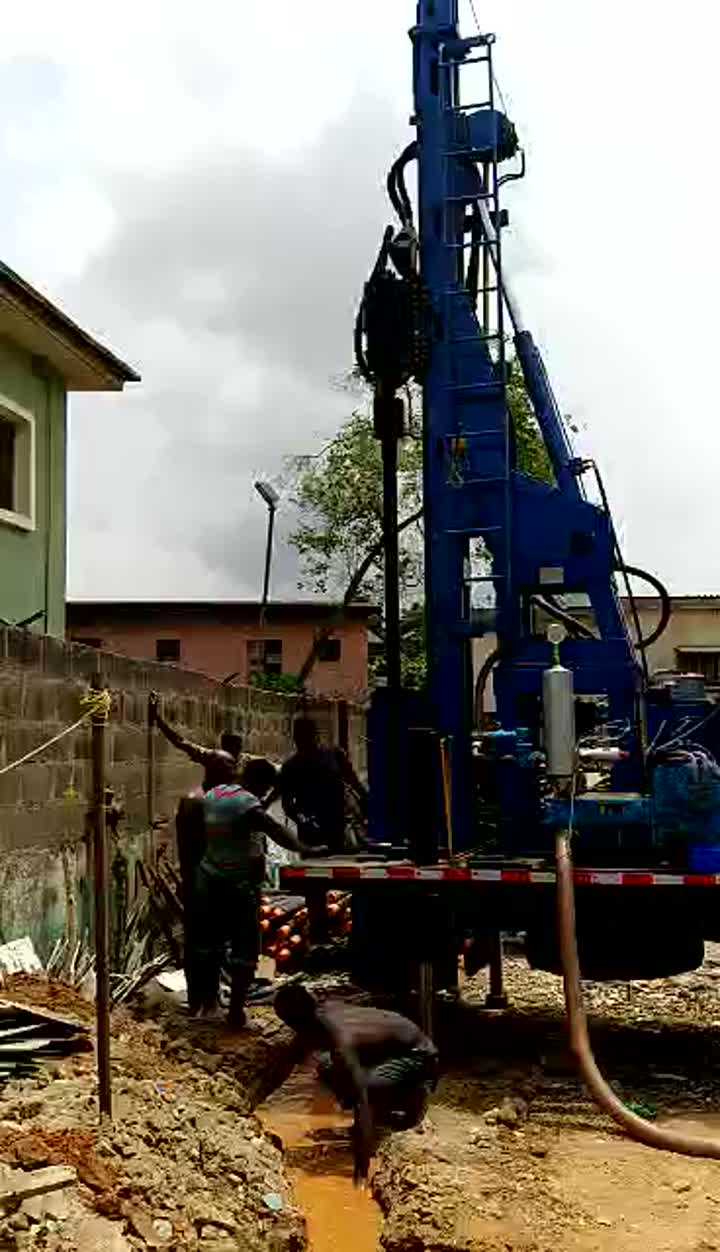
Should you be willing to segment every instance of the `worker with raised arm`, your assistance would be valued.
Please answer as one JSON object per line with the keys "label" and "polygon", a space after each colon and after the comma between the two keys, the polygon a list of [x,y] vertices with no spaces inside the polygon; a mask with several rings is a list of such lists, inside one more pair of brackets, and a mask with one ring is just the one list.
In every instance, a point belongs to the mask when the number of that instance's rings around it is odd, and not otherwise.
{"label": "worker with raised arm", "polygon": [[[205,790],[214,783],[218,758],[222,755],[229,755],[237,767],[242,750],[242,738],[240,734],[227,730],[221,733],[219,749],[207,748],[188,739],[175,730],[160,714],[158,693],[152,691],[149,698],[149,720],[151,726],[156,725],[171,744],[197,764],[204,768],[205,774],[202,785]],[[226,762],[220,762],[220,775],[225,776]]]}
{"label": "worker with raised arm", "polygon": [[195,872],[193,942],[191,957],[191,983],[199,1011],[213,1016],[217,1011],[220,972],[227,949],[231,986],[229,1024],[237,1029],[245,1024],[245,997],[254,976],[260,950],[259,891],[265,877],[265,838],[269,837],[286,850],[307,854],[309,849],[264,810],[262,802],[276,783],[276,769],[268,760],[254,759],[247,763],[238,784],[232,759],[216,762],[216,772],[221,775],[205,793],[203,801],[205,843],[204,852]]}
{"label": "worker with raised arm", "polygon": [[373,1153],[376,1124],[406,1129],[419,1123],[424,1115],[429,1089],[434,1089],[437,1080],[438,1054],[435,1046],[412,1021],[394,1012],[333,1001],[320,1004],[306,987],[291,983],[280,989],[273,1000],[278,1017],[294,1030],[307,1049],[321,1049],[322,1053],[318,1067],[318,1078],[333,1092],[343,1108],[353,1108],[355,1112],[353,1132],[356,1182],[366,1178]]}
{"label": "worker with raised arm", "polygon": [[300,838],[307,844],[321,843],[327,846],[331,854],[338,854],[348,850],[349,843],[346,832],[347,815],[345,789],[349,788],[358,799],[363,815],[367,809],[367,791],[358,778],[345,752],[338,748],[320,745],[316,724],[309,717],[300,717],[295,721],[293,731],[296,751],[281,767],[279,782],[279,791],[284,812],[296,824]]}
{"label": "worker with raised arm", "polygon": [[195,917],[196,913],[195,884],[197,870],[204,853],[205,838],[203,801],[205,792],[227,776],[228,768],[236,773],[242,744],[240,735],[227,731],[221,736],[220,749],[211,749],[195,743],[179,734],[160,714],[158,693],[151,691],[149,698],[149,721],[151,726],[157,726],[170,743],[204,769],[203,781],[194,787],[190,793],[180,799],[176,815],[176,841],[182,888],[184,948],[184,962],[189,1012],[193,1014],[200,1010],[202,988],[196,986],[195,937]]}

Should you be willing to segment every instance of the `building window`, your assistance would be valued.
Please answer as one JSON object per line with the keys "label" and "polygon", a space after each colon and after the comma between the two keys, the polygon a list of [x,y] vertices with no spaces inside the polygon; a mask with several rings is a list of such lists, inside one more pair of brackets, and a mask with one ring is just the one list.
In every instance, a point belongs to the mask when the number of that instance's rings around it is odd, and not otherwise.
{"label": "building window", "polygon": [[82,646],[100,650],[102,647],[102,639],[98,637],[80,637],[74,636],[73,639],[74,643]]}
{"label": "building window", "polygon": [[317,650],[317,658],[319,662],[339,662],[341,658],[341,639],[333,637],[328,637],[319,642]]}
{"label": "building window", "polygon": [[248,677],[258,673],[279,675],[283,673],[282,662],[282,641],[275,639],[268,639],[264,640],[247,640],[247,665]]}
{"label": "building window", "polygon": [[177,639],[162,638],[156,640],[156,659],[160,662],[178,663],[181,658],[181,641]]}
{"label": "building window", "polygon": [[681,672],[701,675],[707,684],[716,685],[720,684],[720,648],[700,651],[693,651],[689,649],[678,649],[676,653],[677,667]]}
{"label": "building window", "polygon": [[0,395],[0,522],[28,530],[35,529],[35,429],[33,415]]}

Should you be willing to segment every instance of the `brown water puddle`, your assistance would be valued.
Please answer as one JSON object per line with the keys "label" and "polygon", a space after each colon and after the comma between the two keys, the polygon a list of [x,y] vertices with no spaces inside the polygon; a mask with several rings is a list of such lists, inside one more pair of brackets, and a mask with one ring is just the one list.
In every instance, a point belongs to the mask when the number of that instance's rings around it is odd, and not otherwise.
{"label": "brown water puddle", "polygon": [[279,1136],[285,1148],[287,1166],[297,1204],[305,1214],[310,1249],[315,1252],[378,1252],[380,1232],[380,1213],[368,1190],[353,1187],[353,1165],[349,1134],[351,1118],[339,1110],[331,1096],[323,1091],[316,1082],[314,1061],[310,1060],[296,1069],[290,1077],[256,1112],[265,1128]]}

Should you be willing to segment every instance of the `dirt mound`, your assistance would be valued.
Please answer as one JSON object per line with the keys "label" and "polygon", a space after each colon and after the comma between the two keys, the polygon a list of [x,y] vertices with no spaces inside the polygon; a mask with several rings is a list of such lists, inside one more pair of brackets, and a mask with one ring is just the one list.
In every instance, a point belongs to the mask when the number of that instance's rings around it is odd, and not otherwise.
{"label": "dirt mound", "polygon": [[[568,1051],[560,980],[511,957],[505,964],[510,1007],[505,1013],[478,1012],[487,991],[484,974],[465,986],[465,1003],[438,1009],[438,1035],[444,1072],[421,1133],[411,1132],[390,1137],[381,1149],[372,1186],[386,1217],[382,1243],[385,1252],[624,1252],[709,1252],[720,1249],[719,1163],[654,1151],[625,1138],[585,1092]],[[694,1133],[720,1137],[720,1079],[720,948],[709,944],[703,969],[668,979],[634,984],[586,984],[584,988],[597,1058],[622,1100],[658,1120],[679,1121]]]}
{"label": "dirt mound", "polygon": [[[293,1203],[281,1153],[250,1112],[252,1088],[266,1085],[275,1048],[287,1051],[287,1042],[259,1016],[251,1029],[233,1038],[217,1027],[194,1038],[169,1037],[161,1025],[134,1021],[119,1013],[114,1019],[112,1040],[113,1122],[99,1127],[93,1056],[84,1054],[41,1068],[36,1077],[6,1083],[0,1090],[0,1159],[17,1168],[32,1169],[51,1164],[73,1165],[79,1179],[63,1209],[58,1200],[46,1213],[34,1207],[32,1214],[8,1212],[0,1223],[0,1248],[70,1249],[84,1245],[80,1236],[107,1241],[114,1248],[170,1248],[223,1252],[240,1248],[248,1252],[302,1252],[306,1245],[304,1222]],[[58,1011],[58,1000],[39,979],[13,984],[12,998]],[[79,1016],[73,993],[62,999],[63,1009]]]}
{"label": "dirt mound", "polygon": [[95,1016],[94,1005],[86,1000],[75,990],[58,981],[30,975],[18,974],[4,977],[0,991],[0,999],[6,999],[49,1010],[60,1015],[66,1014],[80,1021],[91,1023]]}

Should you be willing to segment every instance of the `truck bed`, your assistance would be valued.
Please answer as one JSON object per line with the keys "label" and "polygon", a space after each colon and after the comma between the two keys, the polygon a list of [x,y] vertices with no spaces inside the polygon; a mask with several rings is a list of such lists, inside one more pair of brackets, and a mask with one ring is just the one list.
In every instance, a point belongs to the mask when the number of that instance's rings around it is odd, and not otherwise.
{"label": "truck bed", "polygon": [[[298,864],[283,866],[279,875],[285,887],[299,886],[299,880],[342,882],[351,885],[355,882],[411,881],[425,883],[467,883],[533,886],[547,886],[555,883],[555,871],[552,863],[544,860],[474,858],[471,866],[443,864],[424,867],[415,865],[409,860],[374,860],[365,854],[361,856],[348,856],[308,859]],[[692,874],[681,868],[595,867],[575,867],[574,879],[577,886],[614,887],[720,887],[720,874]]]}

